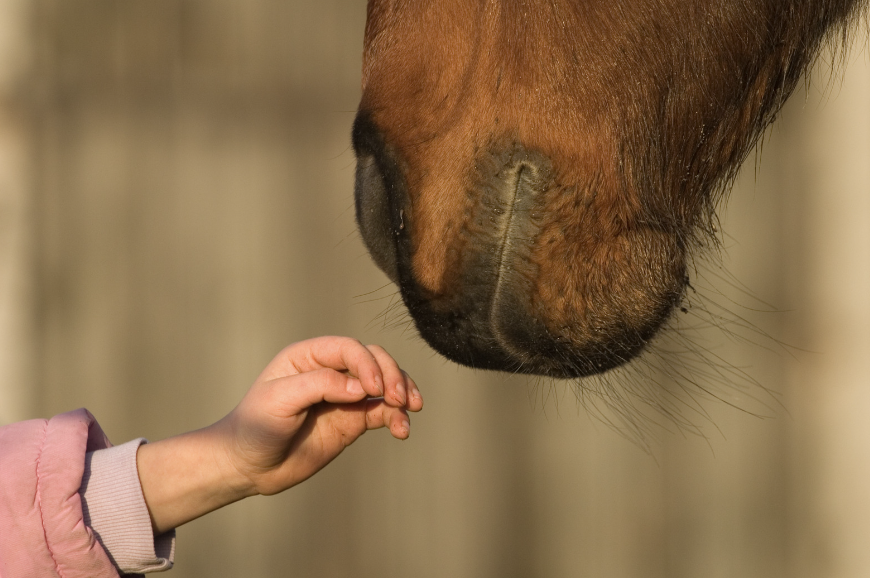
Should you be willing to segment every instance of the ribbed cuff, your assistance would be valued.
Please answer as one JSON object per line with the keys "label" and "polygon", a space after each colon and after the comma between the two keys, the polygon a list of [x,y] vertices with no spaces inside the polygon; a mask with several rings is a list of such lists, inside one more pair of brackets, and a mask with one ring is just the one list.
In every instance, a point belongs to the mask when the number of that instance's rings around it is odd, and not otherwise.
{"label": "ribbed cuff", "polygon": [[118,446],[86,453],[85,470],[80,490],[85,524],[89,526],[113,562],[122,574],[156,572],[170,569],[173,564],[175,545],[175,530],[169,531],[155,538],[139,480],[136,457],[139,446],[148,440],[140,438]]}

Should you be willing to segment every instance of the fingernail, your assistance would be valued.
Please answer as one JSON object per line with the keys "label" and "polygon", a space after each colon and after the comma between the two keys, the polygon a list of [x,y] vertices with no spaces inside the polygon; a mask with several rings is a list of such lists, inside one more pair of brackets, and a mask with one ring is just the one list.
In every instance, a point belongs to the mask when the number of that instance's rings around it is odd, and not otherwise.
{"label": "fingernail", "polygon": [[410,433],[410,423],[407,419],[403,419],[401,422],[401,428],[404,434],[404,435],[408,436]]}
{"label": "fingernail", "polygon": [[360,380],[351,378],[347,380],[347,384],[346,388],[348,393],[356,396],[365,395],[365,392],[362,386]]}
{"label": "fingernail", "polygon": [[382,380],[380,376],[376,375],[374,379],[375,384],[380,395],[382,396],[384,393],[384,388]]}
{"label": "fingernail", "polygon": [[396,385],[396,392],[398,400],[401,405],[406,405],[406,398],[405,387],[401,382]]}

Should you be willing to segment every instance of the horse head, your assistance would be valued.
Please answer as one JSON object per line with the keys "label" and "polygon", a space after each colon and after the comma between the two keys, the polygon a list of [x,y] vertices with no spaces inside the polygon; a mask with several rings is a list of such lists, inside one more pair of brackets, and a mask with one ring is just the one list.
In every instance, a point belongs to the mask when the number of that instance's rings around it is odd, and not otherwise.
{"label": "horse head", "polygon": [[444,356],[468,366],[562,377],[584,376],[617,367],[639,354],[680,303],[689,280],[691,252],[707,245],[714,229],[716,205],[740,165],[830,35],[844,30],[857,9],[855,0],[419,0],[369,0],[363,62],[362,97],[352,134],[357,163],[355,198],[360,232],[377,265],[396,283],[422,337]]}

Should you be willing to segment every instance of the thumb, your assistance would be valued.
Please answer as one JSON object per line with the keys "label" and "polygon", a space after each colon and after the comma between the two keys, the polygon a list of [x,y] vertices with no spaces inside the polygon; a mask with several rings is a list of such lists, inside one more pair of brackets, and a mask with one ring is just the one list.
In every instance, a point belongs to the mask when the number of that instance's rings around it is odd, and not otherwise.
{"label": "thumb", "polygon": [[325,368],[280,378],[268,382],[269,390],[267,397],[285,408],[286,413],[297,414],[316,404],[323,402],[339,404],[351,404],[362,400],[367,396],[358,378],[329,368]]}

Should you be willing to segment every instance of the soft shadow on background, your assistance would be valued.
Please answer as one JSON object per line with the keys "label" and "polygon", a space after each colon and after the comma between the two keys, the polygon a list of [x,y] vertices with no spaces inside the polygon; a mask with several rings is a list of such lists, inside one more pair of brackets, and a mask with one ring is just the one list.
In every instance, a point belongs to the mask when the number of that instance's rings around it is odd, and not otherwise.
{"label": "soft shadow on background", "polygon": [[353,159],[348,137],[358,98],[364,0],[230,1],[6,0],[0,4],[0,424],[87,406],[116,444],[138,436],[158,439],[213,422],[232,408],[265,364],[286,344],[319,334],[344,334],[384,345],[418,381],[427,400],[407,442],[396,442],[383,431],[370,433],[314,479],[278,497],[247,500],[181,528],[174,576],[423,577],[806,578],[870,576],[870,200],[870,69],[864,39],[832,80],[829,56],[821,60],[808,89],[797,92],[766,139],[758,167],[750,158],[723,214],[723,268],[713,262],[695,285],[731,311],[721,323],[733,328],[745,320],[763,333],[701,330],[696,347],[724,368],[750,376],[692,417],[706,436],[658,428],[646,453],[579,407],[572,384],[470,371],[442,360],[413,335],[392,288],[366,255],[353,223]]}

